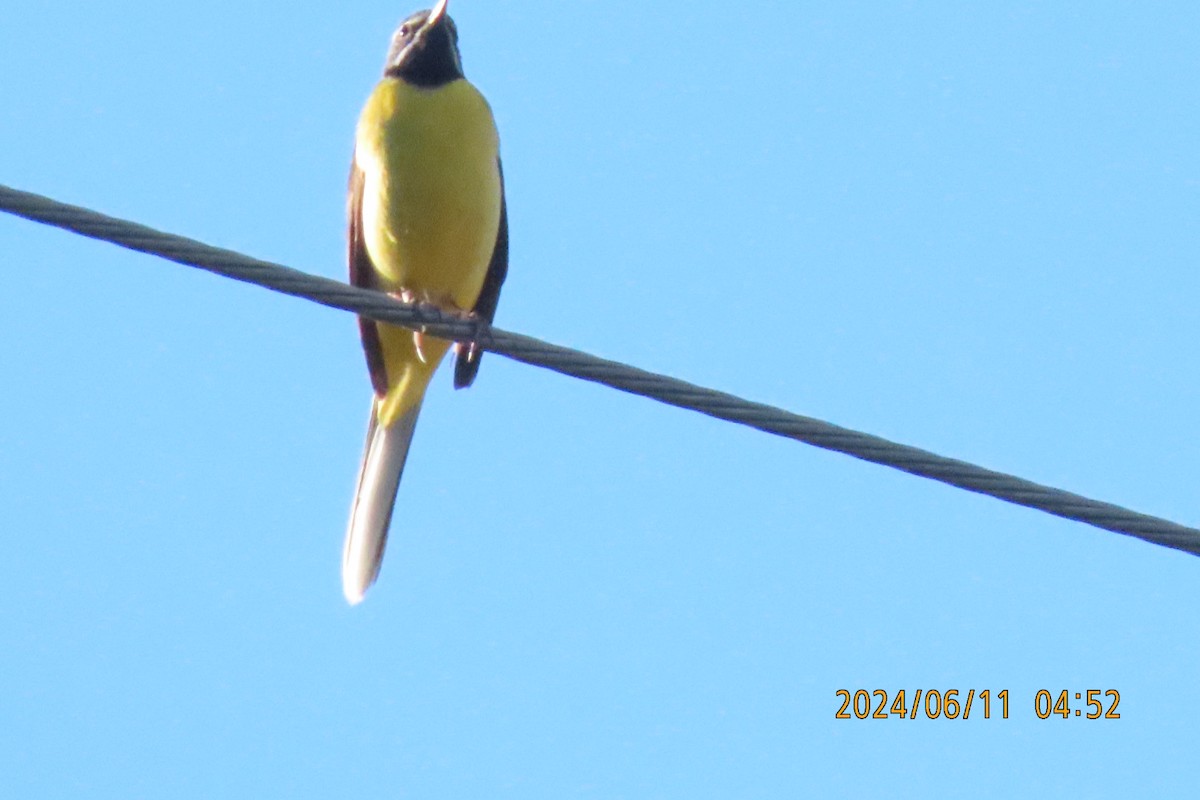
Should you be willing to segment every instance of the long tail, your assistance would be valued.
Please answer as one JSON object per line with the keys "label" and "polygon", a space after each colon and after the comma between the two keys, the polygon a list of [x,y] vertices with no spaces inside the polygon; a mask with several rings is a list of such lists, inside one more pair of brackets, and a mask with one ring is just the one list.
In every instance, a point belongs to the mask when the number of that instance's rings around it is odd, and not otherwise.
{"label": "long tail", "polygon": [[383,557],[395,499],[420,410],[420,402],[390,426],[379,425],[377,414],[378,401],[374,401],[372,407],[357,487],[345,540],[342,567],[343,589],[347,601],[352,605],[361,602],[367,590],[376,579]]}

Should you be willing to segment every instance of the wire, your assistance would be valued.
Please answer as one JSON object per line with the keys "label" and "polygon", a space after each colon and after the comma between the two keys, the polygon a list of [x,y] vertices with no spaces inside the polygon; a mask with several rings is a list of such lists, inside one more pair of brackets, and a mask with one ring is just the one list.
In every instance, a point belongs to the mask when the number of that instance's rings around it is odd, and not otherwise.
{"label": "wire", "polygon": [[479,323],[447,316],[430,306],[409,306],[387,295],[299,271],[33,194],[0,185],[0,210],[52,226],[336,308],[358,313],[378,321],[419,329],[443,339],[477,341],[482,348],[522,362],[816,446],[1005,501],[1200,556],[1200,530],[891,441],[581,352]]}

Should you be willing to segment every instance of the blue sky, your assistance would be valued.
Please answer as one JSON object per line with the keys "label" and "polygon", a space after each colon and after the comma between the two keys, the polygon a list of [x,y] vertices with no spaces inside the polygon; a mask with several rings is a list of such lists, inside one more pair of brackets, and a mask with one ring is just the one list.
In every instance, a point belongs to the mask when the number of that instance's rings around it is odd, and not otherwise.
{"label": "blue sky", "polygon": [[[453,393],[447,371],[436,377],[422,415],[381,580],[358,609],[340,597],[339,552],[367,416],[369,385],[351,316],[0,215],[5,291],[0,294],[0,520],[6,551],[0,562],[0,784],[28,797],[738,797],[1184,794],[1200,777],[1194,756],[1200,560],[490,356],[473,390]],[[467,74],[491,100],[501,132],[514,250],[497,324],[1192,525],[1199,523],[1200,281],[1200,56],[1195,3],[1002,4],[453,2]],[[391,28],[413,8],[387,3],[128,2],[16,4],[0,30],[0,181],[320,274],[343,277],[345,180],[355,115],[377,77]],[[1010,690],[1010,719],[836,721],[837,689]],[[1119,690],[1121,720],[1037,719],[1037,690]]]}

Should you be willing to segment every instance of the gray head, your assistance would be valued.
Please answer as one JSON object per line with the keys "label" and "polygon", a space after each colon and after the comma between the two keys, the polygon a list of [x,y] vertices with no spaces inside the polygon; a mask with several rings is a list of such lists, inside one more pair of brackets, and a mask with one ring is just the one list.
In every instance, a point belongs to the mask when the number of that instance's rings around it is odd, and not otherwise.
{"label": "gray head", "polygon": [[417,86],[432,87],[442,85],[463,77],[455,24],[446,12],[448,0],[440,0],[433,9],[416,12],[406,19],[393,34],[385,66],[385,75],[402,79]]}

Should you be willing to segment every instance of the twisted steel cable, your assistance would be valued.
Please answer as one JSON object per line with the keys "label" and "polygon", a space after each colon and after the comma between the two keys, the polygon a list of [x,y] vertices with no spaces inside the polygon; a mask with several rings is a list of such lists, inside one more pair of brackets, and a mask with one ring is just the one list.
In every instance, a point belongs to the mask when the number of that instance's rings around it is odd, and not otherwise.
{"label": "twisted steel cable", "polygon": [[424,330],[431,335],[452,340],[475,340],[485,349],[525,363],[830,450],[1005,501],[1200,556],[1200,530],[857,431],[525,336],[445,314],[430,306],[404,304],[390,296],[310,274],[40,196],[0,185],[0,209],[21,217],[328,306],[358,313],[378,321]]}

